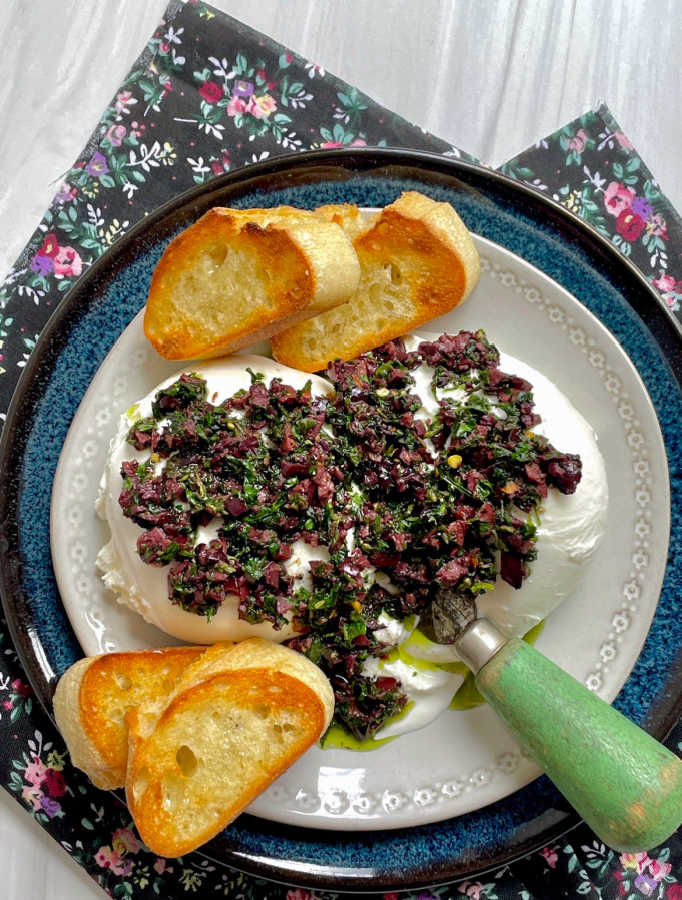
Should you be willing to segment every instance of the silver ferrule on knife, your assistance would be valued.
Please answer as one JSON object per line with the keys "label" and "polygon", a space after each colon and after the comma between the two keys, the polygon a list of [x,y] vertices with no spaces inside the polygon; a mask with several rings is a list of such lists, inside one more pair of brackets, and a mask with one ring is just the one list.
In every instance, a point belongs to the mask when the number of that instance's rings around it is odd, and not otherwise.
{"label": "silver ferrule on knife", "polygon": [[472,671],[475,676],[493,656],[507,644],[509,638],[487,619],[481,618],[473,621],[468,625],[459,638],[455,641],[454,645],[459,656]]}

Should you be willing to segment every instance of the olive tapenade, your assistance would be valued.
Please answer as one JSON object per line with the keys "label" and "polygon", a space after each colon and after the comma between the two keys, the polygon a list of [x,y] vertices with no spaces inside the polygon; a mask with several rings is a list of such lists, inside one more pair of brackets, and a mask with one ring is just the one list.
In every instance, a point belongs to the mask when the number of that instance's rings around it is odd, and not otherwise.
{"label": "olive tapenade", "polygon": [[[239,617],[252,623],[268,620],[276,629],[292,620],[299,634],[287,642],[322,667],[331,680],[337,701],[335,719],[361,740],[372,735],[407,703],[399,680],[391,677],[367,678],[361,673],[368,656],[384,656],[390,649],[376,637],[381,611],[400,620],[422,613],[434,584],[476,596],[493,588],[497,576],[519,589],[535,556],[536,516],[550,486],[567,495],[574,492],[582,474],[579,456],[560,452],[532,429],[539,423],[529,382],[499,370],[499,353],[482,332],[465,331],[422,342],[411,352],[397,339],[350,362],[333,361],[325,373],[333,388],[327,396],[313,396],[309,383],[301,390],[251,371],[251,386],[217,403],[200,374],[186,374],[156,394],[151,416],[134,422],[126,440],[149,457],[122,463],[123,489],[118,499],[123,513],[142,528],[136,547],[145,564],[168,567],[168,600],[197,615],[212,617],[228,595],[239,598]],[[287,566],[297,540],[319,549],[322,558],[307,561],[305,578]],[[415,369],[430,366],[430,389],[438,410],[428,417],[415,387]],[[197,531],[213,522],[215,537],[197,542]]]}

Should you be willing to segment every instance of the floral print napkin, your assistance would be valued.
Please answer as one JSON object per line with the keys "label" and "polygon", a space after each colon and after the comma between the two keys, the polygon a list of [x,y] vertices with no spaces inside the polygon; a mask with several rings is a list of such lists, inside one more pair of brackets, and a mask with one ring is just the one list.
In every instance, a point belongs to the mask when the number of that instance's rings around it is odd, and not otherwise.
{"label": "floral print napkin", "polygon": [[[82,154],[69,171],[33,237],[0,287],[0,416],[4,417],[15,383],[49,315],[81,273],[141,217],[180,192],[224,172],[285,152],[328,147],[383,145],[423,149],[467,159],[473,158],[382,108],[353,87],[205,4],[174,2],[102,116]],[[0,633],[0,781],[9,792],[111,896],[123,898],[173,898],[193,895],[284,900],[332,900],[340,895],[276,886],[212,863],[197,853],[172,861],[156,857],[138,840],[127,810],[113,795],[95,790],[84,775],[70,765],[63,741],[33,697],[3,621]],[[673,315],[680,315],[682,222],[606,106],[599,106],[502,166],[502,172],[547,193],[592,225],[640,268]],[[469,897],[479,900],[538,900],[563,896],[682,899],[682,838],[676,836],[651,854],[618,854],[603,846],[584,825],[562,840],[483,878],[429,891],[403,892],[399,897],[417,899]],[[682,727],[675,736],[682,751]]]}
{"label": "floral print napkin", "polygon": [[502,173],[532,186],[550,196],[589,224],[635,264],[658,293],[669,312],[682,321],[682,257],[677,249],[682,241],[682,220],[662,193],[660,187],[606,106],[602,105],[586,113],[500,167]]}

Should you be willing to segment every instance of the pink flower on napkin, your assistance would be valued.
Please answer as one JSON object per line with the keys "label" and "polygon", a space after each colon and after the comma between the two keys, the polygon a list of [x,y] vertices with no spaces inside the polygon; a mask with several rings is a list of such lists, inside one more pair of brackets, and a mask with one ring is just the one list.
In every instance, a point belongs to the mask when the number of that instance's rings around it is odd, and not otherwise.
{"label": "pink flower on napkin", "polygon": [[614,181],[609,184],[604,193],[604,201],[607,212],[616,217],[624,210],[629,209],[635,196],[635,192],[624,185]]}
{"label": "pink flower on napkin", "polygon": [[112,848],[107,845],[102,845],[95,855],[95,862],[102,868],[111,870],[114,874],[121,875],[127,875],[132,871],[133,865],[132,860],[123,860]]}
{"label": "pink flower on napkin", "polygon": [[132,121],[131,124],[130,134],[135,137],[141,137],[146,128],[145,124],[141,124],[136,121]]}
{"label": "pink flower on napkin", "polygon": [[614,136],[620,147],[630,150],[634,150],[634,147],[630,141],[624,133],[620,132],[615,132],[613,136]]}
{"label": "pink flower on napkin", "polygon": [[662,297],[669,309],[675,312],[680,308],[680,299],[682,296],[682,280],[678,280],[661,270],[659,276],[653,280],[652,285],[661,293]]}
{"label": "pink flower on napkin", "polygon": [[329,141],[325,142],[320,145],[323,148],[341,148],[345,146],[366,146],[366,141],[361,138],[356,138],[351,142],[347,145],[340,141]]}
{"label": "pink flower on napkin", "polygon": [[552,848],[546,847],[539,852],[545,859],[550,868],[554,869],[558,861],[558,855]]}
{"label": "pink flower on napkin", "polygon": [[670,292],[675,289],[676,282],[675,278],[667,274],[664,274],[662,270],[660,276],[653,280],[653,285],[660,291],[664,293]]}
{"label": "pink flower on napkin", "polygon": [[80,255],[70,246],[60,247],[54,259],[54,267],[56,275],[69,277],[80,276],[82,269],[82,261]]}
{"label": "pink flower on napkin", "polygon": [[112,147],[120,147],[126,134],[126,127],[120,124],[112,124],[106,132],[105,137]]}
{"label": "pink flower on napkin", "polygon": [[27,765],[23,775],[24,779],[28,784],[38,788],[42,783],[44,781],[47,768],[38,756],[34,756],[31,762]]}
{"label": "pink flower on napkin", "polygon": [[22,789],[22,799],[36,812],[41,809],[41,802],[43,795],[39,788],[32,785],[25,785]]}
{"label": "pink flower on napkin", "polygon": [[660,882],[664,878],[671,872],[672,868],[671,864],[654,859],[650,859],[648,867],[650,875],[654,878],[656,882]]}
{"label": "pink flower on napkin", "polygon": [[130,829],[126,828],[119,828],[112,834],[112,846],[115,852],[122,857],[129,853],[134,854],[138,853],[141,847],[141,843]]}
{"label": "pink flower on napkin", "polygon": [[165,872],[172,874],[174,870],[172,866],[169,866],[167,860],[161,857],[157,857],[154,863],[153,867],[155,871],[159,874],[163,874]]}
{"label": "pink flower on napkin", "polygon": [[118,116],[127,115],[130,111],[129,107],[132,105],[137,103],[137,99],[133,97],[132,92],[128,90],[120,91],[116,96],[114,108]]}
{"label": "pink flower on napkin", "polygon": [[242,98],[233,94],[228,103],[226,110],[228,116],[233,117],[244,114],[247,110],[247,104]]}
{"label": "pink flower on napkin", "polygon": [[584,151],[588,136],[582,128],[568,141],[568,148],[577,151],[580,155]]}

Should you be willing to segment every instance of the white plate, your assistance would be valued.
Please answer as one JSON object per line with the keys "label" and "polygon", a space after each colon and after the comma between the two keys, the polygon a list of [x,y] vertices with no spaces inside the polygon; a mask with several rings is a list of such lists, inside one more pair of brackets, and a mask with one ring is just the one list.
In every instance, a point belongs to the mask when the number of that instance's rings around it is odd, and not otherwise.
{"label": "white plate", "polygon": [[[550,617],[538,641],[538,648],[609,702],[614,698],[636,661],[656,606],[664,574],[669,528],[669,500],[666,457],[656,415],[635,368],[605,327],[564,289],[526,262],[490,241],[474,237],[482,258],[481,279],[472,297],[459,308],[426,326],[430,332],[483,328],[498,347],[548,375],[593,426],[606,464],[610,488],[609,529],[577,592]],[[447,712],[430,725],[368,753],[314,747],[251,805],[249,812],[271,820],[309,827],[345,830],[394,828],[438,821],[480,808],[521,788],[540,773],[535,762],[526,757],[489,707]],[[96,516],[93,508],[110,438],[115,432],[120,413],[179,367],[159,358],[143,336],[140,313],[111,350],[84,397],[66,439],[55,478],[52,501],[52,553],[57,580],[66,611],[86,655],[175,643],[117,602],[103,586],[95,569],[95,555],[108,538],[108,529]]]}

